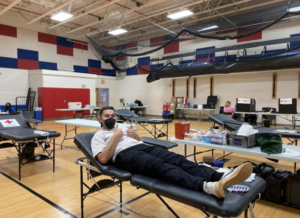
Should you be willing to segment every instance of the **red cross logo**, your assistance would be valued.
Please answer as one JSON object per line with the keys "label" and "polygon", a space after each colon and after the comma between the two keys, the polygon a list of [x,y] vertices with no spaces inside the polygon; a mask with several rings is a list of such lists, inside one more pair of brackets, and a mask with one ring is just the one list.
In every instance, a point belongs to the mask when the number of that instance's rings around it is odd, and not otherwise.
{"label": "red cross logo", "polygon": [[4,122],[10,124],[14,121],[11,121],[7,120],[7,121]]}
{"label": "red cross logo", "polygon": [[283,101],[286,102],[286,101],[287,100]]}
{"label": "red cross logo", "polygon": [[246,100],[243,101],[246,102]]}

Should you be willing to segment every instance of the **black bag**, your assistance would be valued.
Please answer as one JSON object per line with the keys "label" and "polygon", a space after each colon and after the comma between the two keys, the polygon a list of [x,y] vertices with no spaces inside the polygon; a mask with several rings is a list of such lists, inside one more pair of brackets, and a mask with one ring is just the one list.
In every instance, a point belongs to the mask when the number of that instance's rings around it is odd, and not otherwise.
{"label": "black bag", "polygon": [[255,175],[265,179],[266,178],[269,176],[271,176],[274,171],[275,173],[275,168],[272,166],[266,163],[262,163],[258,165],[256,169],[253,168],[253,172],[257,174]]}
{"label": "black bag", "polygon": [[300,207],[300,197],[299,199],[300,193],[300,169],[298,169],[296,173],[291,173],[288,178],[287,182],[287,186],[286,201],[290,206]]}
{"label": "black bag", "polygon": [[134,100],[136,101],[134,103],[138,104],[138,106],[143,106],[142,102],[138,100]]}

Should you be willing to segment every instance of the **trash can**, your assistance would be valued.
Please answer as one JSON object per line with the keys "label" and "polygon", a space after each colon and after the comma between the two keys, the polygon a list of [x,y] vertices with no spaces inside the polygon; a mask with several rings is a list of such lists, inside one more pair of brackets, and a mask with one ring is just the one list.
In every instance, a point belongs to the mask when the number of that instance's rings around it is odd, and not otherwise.
{"label": "trash can", "polygon": [[34,107],[34,117],[37,121],[38,120],[42,121],[42,107]]}
{"label": "trash can", "polygon": [[272,120],[266,119],[263,121],[264,127],[270,127],[271,121]]}

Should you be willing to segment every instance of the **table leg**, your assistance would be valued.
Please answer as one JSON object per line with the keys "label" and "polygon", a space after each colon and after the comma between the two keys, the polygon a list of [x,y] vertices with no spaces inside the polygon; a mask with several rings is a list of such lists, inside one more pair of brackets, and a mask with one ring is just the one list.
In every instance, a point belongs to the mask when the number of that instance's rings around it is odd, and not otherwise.
{"label": "table leg", "polygon": [[196,146],[194,146],[194,159],[195,163],[197,163],[196,156]]}
{"label": "table leg", "polygon": [[185,157],[187,157],[187,145],[185,143],[184,147],[185,145],[184,150]]}
{"label": "table leg", "polygon": [[55,138],[53,138],[53,172],[55,172]]}
{"label": "table leg", "polygon": [[295,115],[293,115],[292,118],[292,126],[294,130],[296,128],[296,124]]}
{"label": "table leg", "polygon": [[61,114],[60,118],[62,121],[62,111],[59,113]]}
{"label": "table leg", "polygon": [[21,151],[21,147],[20,143],[18,143],[18,147],[19,159],[19,180],[21,180],[21,165],[22,157],[21,159],[22,152]]}
{"label": "table leg", "polygon": [[67,136],[67,125],[65,125],[65,135],[62,142],[61,143],[61,150],[62,148],[63,143]]}

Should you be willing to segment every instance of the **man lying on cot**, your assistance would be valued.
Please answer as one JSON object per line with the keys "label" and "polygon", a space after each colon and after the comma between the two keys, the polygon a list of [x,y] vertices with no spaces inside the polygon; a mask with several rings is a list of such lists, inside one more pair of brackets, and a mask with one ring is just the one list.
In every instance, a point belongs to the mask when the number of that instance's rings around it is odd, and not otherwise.
{"label": "man lying on cot", "polygon": [[98,131],[94,136],[91,144],[93,156],[98,159],[100,163],[105,164],[112,159],[116,167],[130,172],[134,174],[139,174],[160,179],[175,184],[214,195],[219,198],[225,198],[224,189],[240,183],[246,180],[252,174],[252,163],[246,163],[233,170],[229,170],[225,173],[221,173],[209,167],[203,166],[188,160],[183,156],[179,155],[156,146],[150,146],[146,145],[132,128],[125,130],[119,129],[117,124],[115,128],[116,118],[114,107],[103,107],[100,112],[100,116],[99,121],[103,127],[103,131]]}

